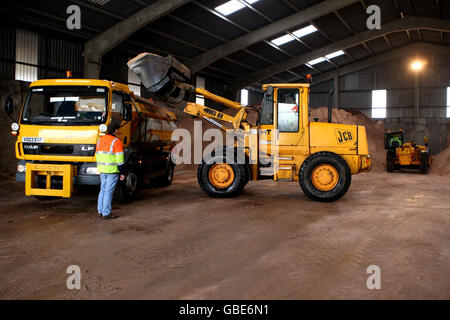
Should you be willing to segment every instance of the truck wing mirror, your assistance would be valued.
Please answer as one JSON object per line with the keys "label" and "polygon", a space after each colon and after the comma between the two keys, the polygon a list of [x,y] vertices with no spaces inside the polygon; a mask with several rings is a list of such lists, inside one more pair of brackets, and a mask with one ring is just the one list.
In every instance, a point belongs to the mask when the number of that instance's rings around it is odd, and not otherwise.
{"label": "truck wing mirror", "polygon": [[12,115],[14,111],[13,106],[13,100],[11,96],[8,96],[5,101],[5,111],[8,116]]}

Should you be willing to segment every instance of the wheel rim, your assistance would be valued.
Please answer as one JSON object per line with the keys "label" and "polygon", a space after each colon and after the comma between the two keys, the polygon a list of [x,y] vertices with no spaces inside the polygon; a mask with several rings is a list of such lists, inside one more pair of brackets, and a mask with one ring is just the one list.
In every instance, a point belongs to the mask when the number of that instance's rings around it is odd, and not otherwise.
{"label": "wheel rim", "polygon": [[333,189],[337,184],[339,180],[339,174],[336,168],[329,164],[322,164],[315,167],[311,175],[311,179],[314,186],[318,189],[322,191],[329,191]]}
{"label": "wheel rim", "polygon": [[226,188],[230,186],[233,182],[235,178],[235,174],[233,169],[230,165],[226,164],[215,164],[210,168],[209,173],[209,180],[214,187],[219,188]]}

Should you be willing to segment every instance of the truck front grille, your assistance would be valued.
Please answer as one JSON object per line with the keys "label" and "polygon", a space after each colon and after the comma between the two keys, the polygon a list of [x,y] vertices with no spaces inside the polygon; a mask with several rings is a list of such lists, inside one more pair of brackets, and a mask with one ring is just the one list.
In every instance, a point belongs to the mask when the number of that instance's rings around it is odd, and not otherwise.
{"label": "truck front grille", "polygon": [[28,143],[23,143],[23,150],[25,155],[49,155],[72,156],[87,156],[91,157],[95,155],[95,144],[50,144]]}

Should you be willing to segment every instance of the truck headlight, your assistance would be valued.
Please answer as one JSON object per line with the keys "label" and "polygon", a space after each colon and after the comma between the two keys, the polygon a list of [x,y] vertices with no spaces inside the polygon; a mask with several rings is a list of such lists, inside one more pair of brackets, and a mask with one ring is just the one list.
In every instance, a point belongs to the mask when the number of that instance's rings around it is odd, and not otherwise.
{"label": "truck headlight", "polygon": [[18,165],[17,166],[17,172],[22,173],[26,171],[26,165],[20,164]]}
{"label": "truck headlight", "polygon": [[105,124],[101,124],[99,127],[99,131],[103,133],[105,133],[107,130],[107,126]]}
{"label": "truck headlight", "polygon": [[12,131],[18,131],[20,127],[19,124],[14,122],[15,123],[12,123],[11,127]]}
{"label": "truck headlight", "polygon": [[86,174],[94,175],[98,175],[99,173],[97,167],[88,167],[86,170]]}

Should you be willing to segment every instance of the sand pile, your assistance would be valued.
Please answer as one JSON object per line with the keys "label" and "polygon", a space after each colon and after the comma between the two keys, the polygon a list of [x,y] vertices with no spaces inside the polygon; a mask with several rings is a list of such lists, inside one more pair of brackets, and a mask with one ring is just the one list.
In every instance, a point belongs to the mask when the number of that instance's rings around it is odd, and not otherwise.
{"label": "sand pile", "polygon": [[[361,125],[366,127],[367,135],[369,146],[369,151],[372,157],[373,171],[385,171],[385,160],[384,137],[385,129],[382,121],[373,121],[362,113],[358,111],[349,112],[341,109],[339,110],[333,109],[332,119],[333,123]],[[328,122],[328,110],[325,106],[321,108],[313,109],[311,110],[310,121],[314,121],[314,118],[319,118],[319,122]]]}
{"label": "sand pile", "polygon": [[450,147],[448,147],[433,158],[433,161],[431,165],[431,172],[432,174],[441,175],[450,175]]}

